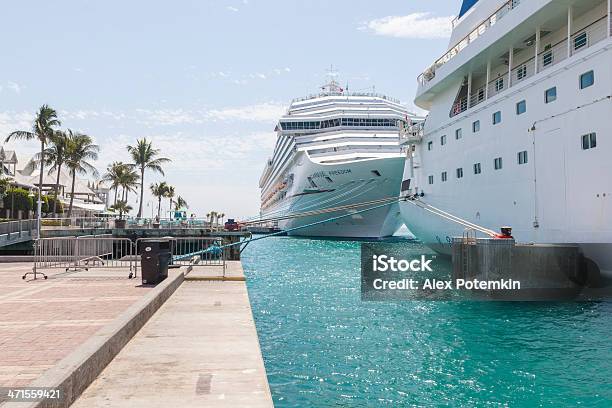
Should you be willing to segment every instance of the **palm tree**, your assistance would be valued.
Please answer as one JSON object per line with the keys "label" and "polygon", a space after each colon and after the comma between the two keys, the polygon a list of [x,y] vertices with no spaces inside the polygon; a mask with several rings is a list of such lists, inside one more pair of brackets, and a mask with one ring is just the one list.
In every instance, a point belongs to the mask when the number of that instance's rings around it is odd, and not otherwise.
{"label": "palm tree", "polygon": [[158,157],[159,153],[159,149],[155,149],[152,147],[152,143],[145,138],[142,139],[137,141],[136,146],[127,146],[127,150],[131,155],[133,161],[133,165],[140,170],[140,199],[139,208],[137,216],[138,218],[142,217],[143,206],[144,178],[145,170],[151,170],[165,176],[162,165],[171,161],[169,158]]}
{"label": "palm tree", "polygon": [[225,213],[221,213],[222,214],[219,214],[220,219],[221,217],[221,225],[224,225],[223,221],[225,217]]}
{"label": "palm tree", "polygon": [[158,206],[157,217],[160,218],[161,212],[161,201],[162,197],[164,197],[167,191],[168,186],[165,182],[162,182],[158,183],[154,183],[150,185],[150,189],[153,195],[153,196],[157,197],[158,201]]}
{"label": "palm tree", "polygon": [[178,209],[183,208],[188,209],[189,207],[186,201],[180,196],[178,196],[176,201],[175,202],[176,208]]}
{"label": "palm tree", "polygon": [[110,182],[110,188],[115,191],[113,205],[117,204],[117,200],[118,190],[121,185],[121,179],[123,174],[125,170],[128,166],[121,162],[114,162],[107,166],[107,171],[102,177],[102,182]]}
{"label": "palm tree", "polygon": [[73,206],[75,182],[76,182],[76,174],[92,174],[95,178],[99,174],[95,168],[88,160],[98,160],[98,155],[99,147],[95,144],[90,136],[76,132],[69,131],[66,152],[66,158],[65,163],[69,170],[72,177],[71,194],[68,213],[68,218],[70,218]]}
{"label": "palm tree", "polygon": [[132,207],[125,201],[119,201],[109,208],[115,211],[118,211],[119,215],[119,219],[122,220],[123,218],[123,214],[125,213],[129,213],[132,209]]}
{"label": "palm tree", "polygon": [[128,201],[129,192],[135,192],[140,183],[140,177],[137,171],[132,168],[131,166],[125,165],[124,171],[120,174],[119,184],[122,188],[122,201]]}
{"label": "palm tree", "polygon": [[210,222],[212,228],[216,228],[216,224],[218,219],[218,214],[216,211],[212,211],[210,214],[211,219]]}
{"label": "palm tree", "polygon": [[[45,165],[50,166],[48,173],[50,175],[54,172],[56,172],[56,182],[54,188],[54,196],[53,213],[57,213],[57,205],[59,194],[61,170],[65,162],[66,147],[69,133],[59,130],[55,130],[52,135],[49,141],[49,146],[44,151]],[[35,163],[38,163],[42,158],[41,154],[37,153],[34,158]]]}
{"label": "palm tree", "polygon": [[173,210],[172,209],[173,197],[174,199],[175,193],[175,187],[173,186],[168,185],[166,189],[165,197],[169,199],[169,211]]}
{"label": "palm tree", "polygon": [[41,201],[42,188],[43,184],[43,177],[45,161],[45,145],[52,139],[54,132],[54,127],[61,126],[61,122],[57,118],[57,112],[45,104],[40,107],[34,120],[32,131],[15,131],[9,134],[5,141],[8,142],[12,139],[31,140],[37,138],[40,142],[40,169],[38,191],[38,201]]}

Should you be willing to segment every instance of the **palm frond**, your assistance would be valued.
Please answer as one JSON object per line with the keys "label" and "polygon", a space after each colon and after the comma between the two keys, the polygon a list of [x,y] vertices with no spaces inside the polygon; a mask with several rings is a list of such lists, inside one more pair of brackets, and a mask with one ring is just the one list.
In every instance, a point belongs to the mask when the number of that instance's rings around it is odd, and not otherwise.
{"label": "palm frond", "polygon": [[36,138],[36,136],[33,132],[25,131],[15,131],[11,133],[6,137],[5,142],[10,142],[8,141],[16,139],[21,140],[30,140]]}

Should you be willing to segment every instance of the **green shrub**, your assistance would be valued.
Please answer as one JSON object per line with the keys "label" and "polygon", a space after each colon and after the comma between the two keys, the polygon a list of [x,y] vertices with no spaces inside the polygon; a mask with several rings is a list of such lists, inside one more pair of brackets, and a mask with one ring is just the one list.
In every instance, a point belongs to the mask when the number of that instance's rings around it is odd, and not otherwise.
{"label": "green shrub", "polygon": [[[34,209],[34,200],[30,196],[28,191],[22,188],[9,188],[5,193],[4,198],[4,209],[10,209],[16,211],[28,211]],[[14,209],[11,207],[14,203]]]}
{"label": "green shrub", "polygon": [[[46,195],[42,197],[42,213],[45,214],[49,214],[53,212],[54,204],[56,201],[55,197]],[[61,201],[57,200],[57,205],[56,212],[59,213],[63,213],[63,205]]]}

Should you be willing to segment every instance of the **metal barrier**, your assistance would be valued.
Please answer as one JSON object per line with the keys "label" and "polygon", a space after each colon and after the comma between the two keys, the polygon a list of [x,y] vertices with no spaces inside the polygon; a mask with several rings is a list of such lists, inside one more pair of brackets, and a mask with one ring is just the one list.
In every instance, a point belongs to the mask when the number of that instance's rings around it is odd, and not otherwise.
{"label": "metal barrier", "polygon": [[225,275],[227,252],[222,249],[223,239],[219,238],[183,237],[179,238],[174,238],[171,243],[171,248],[173,264],[197,266],[223,266],[223,275]]}
{"label": "metal barrier", "polygon": [[106,269],[119,268],[129,269],[130,278],[135,276],[136,266],[139,260],[134,243],[129,238],[115,238],[110,235],[101,235],[97,236],[61,237],[36,239],[34,247],[34,270],[62,269],[66,271],[83,269],[88,270],[92,268],[102,268]]}
{"label": "metal barrier", "polygon": [[161,238],[138,238],[135,245],[138,254],[140,254],[146,242],[160,240],[170,240],[171,261],[171,265],[198,267],[220,266],[223,270],[223,276],[225,276],[227,256],[227,252],[221,248],[224,243],[223,238],[205,237],[165,237]]}
{"label": "metal barrier", "polygon": [[108,269],[124,268],[129,271],[129,278],[136,277],[141,261],[141,251],[147,241],[161,240],[170,240],[171,264],[181,266],[204,267],[213,266],[222,267],[224,277],[226,269],[227,252],[222,249],[224,242],[222,238],[199,237],[161,238],[141,238],[133,241],[128,238],[116,238],[111,235],[95,235],[91,236],[42,238],[34,241],[34,271],[55,269],[74,270],[88,270],[93,268]]}

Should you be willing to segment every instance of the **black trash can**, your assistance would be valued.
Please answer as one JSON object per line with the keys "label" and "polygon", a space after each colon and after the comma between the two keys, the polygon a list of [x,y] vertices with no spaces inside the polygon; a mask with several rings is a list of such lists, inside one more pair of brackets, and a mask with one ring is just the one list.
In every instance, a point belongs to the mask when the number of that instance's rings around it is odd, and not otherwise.
{"label": "black trash can", "polygon": [[145,284],[156,284],[167,278],[168,274],[168,267],[171,259],[170,241],[161,239],[159,240],[147,240],[142,243],[141,253],[142,283]]}

